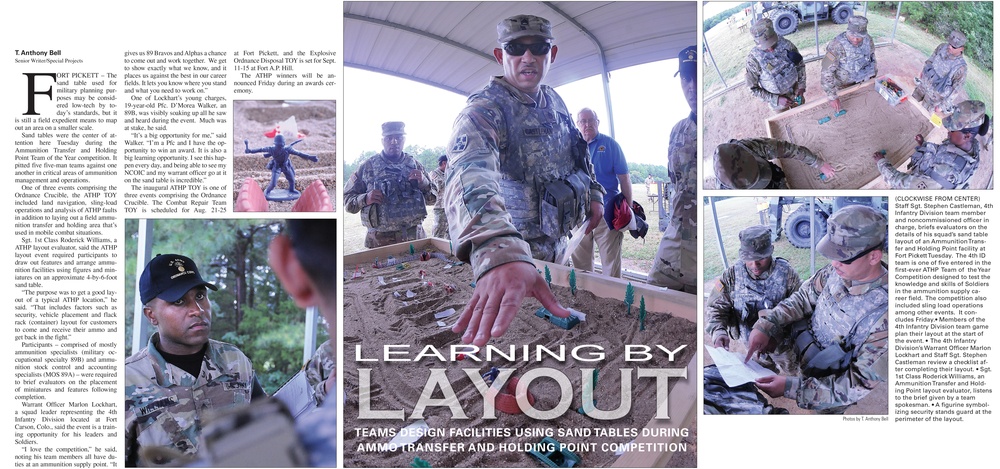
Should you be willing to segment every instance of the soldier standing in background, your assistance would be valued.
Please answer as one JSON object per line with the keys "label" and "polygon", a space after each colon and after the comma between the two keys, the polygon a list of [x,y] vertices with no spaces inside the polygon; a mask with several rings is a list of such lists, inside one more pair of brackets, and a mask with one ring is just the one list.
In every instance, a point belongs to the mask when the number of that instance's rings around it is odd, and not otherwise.
{"label": "soldier standing in background", "polygon": [[412,156],[403,152],[405,133],[403,122],[387,122],[382,125],[383,151],[362,162],[346,184],[344,191],[344,202],[348,213],[361,213],[362,224],[368,229],[364,247],[372,248],[419,239],[427,237],[421,225],[427,214],[425,205],[434,204],[438,194],[420,163]]}
{"label": "soldier standing in background", "polygon": [[438,196],[433,208],[434,214],[434,222],[432,236],[437,238],[450,239],[448,232],[448,223],[446,213],[443,204],[443,196],[445,188],[445,173],[447,166],[447,155],[441,155],[438,159],[438,167],[429,173],[429,178],[434,185]]}
{"label": "soldier standing in background", "polygon": [[861,16],[851,16],[848,20],[847,31],[839,34],[827,45],[827,53],[822,62],[821,85],[835,111],[841,111],[841,104],[837,94],[839,89],[874,78],[877,74],[877,67],[874,42],[867,31],[868,19]]}
{"label": "soldier standing in background", "polygon": [[817,245],[817,251],[831,260],[831,264],[817,272],[792,295],[772,309],[761,310],[749,338],[746,361],[755,354],[769,349],[769,342],[780,340],[785,327],[790,327],[790,337],[802,371],[800,376],[775,375],[757,379],[756,385],[771,397],[783,396],[797,401],[799,407],[827,413],[843,413],[849,405],[856,403],[888,377],[888,269],[882,261],[887,231],[887,218],[879,211],[868,206],[852,205],[840,209],[829,217],[827,232]]}
{"label": "soldier standing in background", "polygon": [[[739,252],[740,264],[734,264],[724,271],[706,303],[706,333],[711,336],[713,346],[737,352],[745,351],[751,330],[758,317],[759,310],[772,308],[797,290],[801,284],[799,274],[784,258],[773,258],[774,248],[771,241],[771,230],[762,224],[745,228],[738,234],[741,245]],[[798,374],[793,355],[789,353],[790,345],[787,339],[775,344],[775,350],[770,353],[763,353],[756,359],[764,366],[775,367],[783,373]],[[738,347],[732,348],[731,339],[737,339]]]}
{"label": "soldier standing in background", "polygon": [[750,88],[751,94],[767,103],[773,111],[780,112],[804,103],[804,93],[806,89],[806,74],[804,61],[796,46],[786,39],[777,35],[773,29],[772,21],[766,18],[756,22],[751,31],[756,43],[747,57],[745,81]]}
{"label": "soldier standing in background", "polygon": [[918,84],[912,95],[917,101],[922,101],[925,108],[932,112],[939,106],[944,113],[950,113],[954,111],[953,99],[963,87],[967,72],[967,65],[963,56],[967,37],[961,32],[956,30],[951,32],[947,42],[940,44],[926,61],[920,77],[914,81]]}
{"label": "soldier standing in background", "polygon": [[650,284],[696,294],[697,276],[697,213],[699,204],[696,199],[697,185],[697,123],[696,119],[697,105],[697,50],[695,46],[689,46],[681,51],[678,56],[682,90],[691,110],[690,115],[676,124],[671,131],[668,152],[668,174],[676,190],[671,198],[671,218],[658,247],[648,279]]}
{"label": "soldier standing in background", "polygon": [[454,124],[445,193],[447,216],[458,259],[471,262],[476,282],[473,296],[452,330],[463,333],[462,341],[480,346],[505,332],[526,295],[535,297],[557,317],[567,317],[570,313],[559,305],[531,260],[538,259],[554,262],[563,256],[569,231],[589,219],[588,233],[603,220],[603,188],[596,180],[585,142],[561,98],[553,89],[541,83],[557,53],[550,21],[533,15],[520,15],[505,19],[497,25],[499,47],[494,49],[494,58],[503,66],[504,76],[493,77],[485,88],[471,95]]}

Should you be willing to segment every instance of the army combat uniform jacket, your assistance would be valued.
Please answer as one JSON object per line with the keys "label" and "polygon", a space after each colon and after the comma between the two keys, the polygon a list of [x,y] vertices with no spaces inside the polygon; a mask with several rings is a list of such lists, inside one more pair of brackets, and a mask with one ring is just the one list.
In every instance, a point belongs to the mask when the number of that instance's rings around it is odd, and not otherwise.
{"label": "army combat uniform jacket", "polygon": [[668,171],[669,177],[674,186],[674,193],[671,198],[670,221],[659,244],[652,269],[648,277],[651,284],[692,293],[696,293],[697,275],[697,211],[699,205],[696,200],[697,184],[697,124],[693,114],[675,125],[671,132],[668,153]]}
{"label": "army combat uniform jacket", "polygon": [[794,44],[784,38],[779,38],[773,49],[769,51],[754,47],[746,59],[746,69],[745,80],[749,87],[752,95],[768,103],[772,109],[782,109],[778,102],[778,97],[784,97],[789,100],[794,100],[798,90],[806,91],[806,78],[805,63]]}
{"label": "army combat uniform jacket", "polygon": [[728,335],[745,343],[748,339],[749,332],[757,318],[755,313],[747,317],[742,312],[752,310],[752,314],[775,306],[798,290],[801,284],[799,276],[793,267],[783,258],[773,258],[771,267],[758,278],[753,277],[742,262],[730,266],[722,275],[706,303],[706,333],[711,336],[713,342],[720,337]]}
{"label": "army combat uniform jacket", "polygon": [[893,167],[886,159],[880,159],[877,164],[879,170],[886,182],[894,189],[965,189],[969,186],[968,181],[978,167],[980,159],[979,154],[980,149],[978,140],[973,139],[971,151],[967,152],[947,140],[941,144],[925,143],[917,148],[908,166],[910,172],[902,172]]}
{"label": "army combat uniform jacket", "polygon": [[852,45],[844,32],[835,37],[829,44],[827,48],[827,53],[822,62],[821,85],[830,100],[835,99],[840,88],[863,82],[877,76],[877,64],[874,51],[874,43],[870,36],[866,35],[859,46]]}
{"label": "army combat uniform jacket", "polygon": [[432,236],[444,239],[449,239],[447,219],[443,203],[444,199],[445,179],[445,171],[438,167],[429,173],[429,177],[437,192],[438,196],[434,205],[433,209],[435,217],[434,222]]}
{"label": "army combat uniform jacket", "polygon": [[[573,123],[564,103],[552,88],[542,84],[537,100],[509,84],[501,77],[494,77],[484,89],[472,95],[454,123],[445,190],[446,212],[458,259],[471,262],[476,280],[493,267],[515,261],[532,262],[533,258],[554,262],[566,248],[566,234],[582,222],[593,201],[602,202],[604,190],[596,180],[585,141]],[[555,181],[572,181],[572,202],[552,210],[542,202],[549,200],[544,186]]]}
{"label": "army combat uniform jacket", "polygon": [[[846,370],[823,377],[787,377],[784,396],[796,400],[800,408],[824,411],[837,411],[859,401],[888,376],[888,272],[883,268],[883,275],[872,282],[855,284],[839,277],[832,265],[817,272],[791,296],[772,309],[762,311],[754,328],[772,336],[783,327],[803,318],[811,318],[811,328],[816,340],[824,347],[836,346],[839,338],[851,336],[864,339],[852,341],[859,344],[859,352]],[[871,327],[854,328],[863,324]]]}
{"label": "army combat uniform jacket", "polygon": [[951,105],[956,92],[962,89],[966,78],[967,70],[967,65],[963,55],[953,56],[949,53],[949,43],[941,43],[925,63],[915,95],[922,94],[926,105],[933,109],[933,105],[944,104]]}
{"label": "army combat uniform jacket", "polygon": [[[426,205],[435,204],[437,192],[422,165],[410,155],[403,153],[398,161],[392,161],[384,153],[380,152],[361,163],[345,185],[344,192],[344,204],[349,213],[361,213],[362,223],[368,230],[364,246],[371,248],[418,239],[425,237],[421,224],[426,216]],[[373,189],[380,189],[384,196],[384,203],[365,205],[366,194]],[[407,176],[414,169],[420,170],[422,175],[421,180],[414,186]]]}
{"label": "army combat uniform jacket", "polygon": [[193,456],[198,450],[198,441],[205,418],[213,412],[223,411],[249,403],[256,378],[250,361],[236,346],[213,340],[209,341],[199,376],[195,377],[177,367],[166,362],[155,346],[159,341],[159,332],[150,337],[147,347],[125,360],[125,443],[126,465],[161,463],[165,461],[139,461],[138,448],[162,446]]}
{"label": "army combat uniform jacket", "polygon": [[307,380],[313,390],[313,396],[317,405],[321,405],[327,393],[325,386],[326,379],[334,374],[336,366],[336,356],[331,341],[329,339],[318,347],[316,352],[304,366],[304,370],[306,375]]}

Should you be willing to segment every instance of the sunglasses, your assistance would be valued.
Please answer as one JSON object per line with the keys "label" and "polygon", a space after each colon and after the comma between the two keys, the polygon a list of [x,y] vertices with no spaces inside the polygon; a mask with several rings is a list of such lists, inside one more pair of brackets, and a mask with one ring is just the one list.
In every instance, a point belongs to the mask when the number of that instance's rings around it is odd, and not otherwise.
{"label": "sunglasses", "polygon": [[855,256],[849,259],[839,262],[845,265],[849,265],[868,254],[876,249],[881,249],[881,244],[877,245],[867,249]]}
{"label": "sunglasses", "polygon": [[552,45],[546,42],[526,44],[510,42],[503,44],[503,50],[509,54],[515,56],[522,56],[528,49],[535,56],[542,56],[548,53],[551,49]]}

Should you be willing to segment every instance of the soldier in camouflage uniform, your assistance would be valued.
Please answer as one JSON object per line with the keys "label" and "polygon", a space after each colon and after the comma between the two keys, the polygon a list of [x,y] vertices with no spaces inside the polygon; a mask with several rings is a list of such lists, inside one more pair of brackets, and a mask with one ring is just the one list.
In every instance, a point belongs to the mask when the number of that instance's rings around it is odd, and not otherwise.
{"label": "soldier in camouflage uniform", "polygon": [[881,152],[873,155],[879,170],[886,182],[894,189],[964,189],[968,188],[970,178],[978,167],[980,147],[975,135],[985,135],[989,128],[989,116],[985,114],[985,104],[980,101],[965,101],[958,105],[954,113],[943,120],[943,124],[949,131],[947,140],[939,144],[925,142],[922,135],[915,136],[918,145],[907,167],[910,172],[902,172],[893,167]]}
{"label": "soldier in camouflage uniform", "polygon": [[918,101],[922,101],[925,108],[933,112],[936,107],[941,107],[942,112],[951,113],[954,107],[953,99],[963,87],[967,72],[967,65],[963,56],[967,37],[961,32],[956,30],[949,35],[948,42],[939,45],[925,63],[920,78],[914,80],[918,84],[911,96]]}
{"label": "soldier in camouflage uniform", "polygon": [[804,61],[796,46],[786,39],[777,35],[773,29],[772,21],[766,18],[756,22],[751,31],[757,46],[752,48],[746,60],[746,72],[745,81],[750,88],[751,94],[767,103],[777,113],[804,103],[804,93],[806,89],[806,74]]}
{"label": "soldier in camouflage uniform", "polygon": [[[756,321],[760,310],[774,307],[797,290],[801,283],[798,273],[785,259],[772,257],[774,248],[771,242],[771,230],[762,224],[746,228],[739,233],[740,242],[739,259],[741,263],[729,267],[721,276],[706,303],[706,333],[711,336],[713,346],[737,352],[745,351],[751,329]],[[793,354],[789,354],[790,342],[783,339],[772,353],[763,353],[757,358],[760,363],[769,367],[775,367],[785,374],[798,374]],[[731,344],[731,339],[737,339],[736,344]]]}
{"label": "soldier in camouflage uniform", "polygon": [[158,330],[149,339],[147,347],[125,360],[125,442],[126,466],[163,465],[171,462],[167,457],[191,457],[197,453],[203,423],[208,415],[248,404],[253,399],[266,396],[261,389],[249,359],[233,345],[209,339],[211,328],[211,306],[207,297],[207,289],[218,290],[214,285],[203,280],[194,262],[185,256],[168,254],[157,256],[147,264],[140,278],[140,297],[144,305],[143,314]]}
{"label": "soldier in camouflage uniform", "polygon": [[540,84],[557,53],[550,21],[536,16],[520,15],[505,19],[497,25],[499,48],[494,48],[494,57],[504,68],[504,76],[494,77],[484,89],[473,94],[454,123],[444,198],[451,235],[459,259],[470,261],[476,281],[473,297],[453,329],[456,333],[465,330],[462,341],[480,346],[504,333],[525,296],[534,296],[559,318],[570,313],[559,305],[531,260],[557,261],[567,247],[567,234],[589,217],[588,233],[603,219],[603,187],[596,181],[586,144],[562,100],[552,88]]}
{"label": "soldier in camouflage uniform", "polygon": [[888,269],[882,261],[887,229],[887,218],[879,211],[868,206],[852,205],[839,210],[828,218],[828,230],[817,246],[817,250],[832,262],[809,279],[791,296],[772,309],[760,311],[749,340],[747,361],[757,352],[766,350],[770,341],[778,337],[787,326],[791,325],[795,351],[799,358],[802,371],[800,376],[776,375],[758,379],[756,385],[771,397],[783,396],[797,401],[799,407],[829,413],[842,413],[848,406],[857,402],[888,377]]}
{"label": "soldier in camouflage uniform", "polygon": [[839,89],[874,78],[877,74],[877,67],[874,42],[867,32],[868,19],[861,16],[851,16],[848,21],[847,31],[838,35],[828,44],[827,53],[822,62],[821,84],[830,101],[831,105],[836,111],[840,111],[841,106],[837,93]]}
{"label": "soldier in camouflage uniform", "polygon": [[827,178],[833,177],[835,173],[834,167],[807,148],[780,140],[767,138],[752,138],[754,139],[732,140],[718,146],[714,155],[714,165],[719,189],[788,189],[783,170],[769,160],[780,158],[796,160],[818,170]]}
{"label": "soldier in camouflage uniform", "polygon": [[660,241],[648,279],[650,284],[696,294],[697,276],[697,212],[699,204],[696,199],[697,187],[697,124],[696,120],[697,102],[696,76],[697,66],[697,49],[692,45],[679,52],[679,69],[677,73],[681,75],[681,87],[691,110],[690,115],[676,124],[671,131],[668,152],[668,175],[675,188],[671,198],[670,221]]}
{"label": "soldier in camouflage uniform", "polygon": [[335,384],[336,355],[333,349],[332,339],[328,339],[318,347],[314,354],[303,368],[306,374],[306,378],[313,390],[313,396],[317,405],[322,405],[327,393]]}
{"label": "soldier in camouflage uniform", "polygon": [[445,174],[447,166],[447,155],[441,155],[438,160],[438,167],[429,173],[429,178],[434,185],[437,192],[438,196],[433,208],[434,214],[434,222],[432,236],[444,239],[449,239],[447,216],[443,204],[443,196],[445,188]]}
{"label": "soldier in camouflage uniform", "polygon": [[404,122],[387,122],[382,125],[383,151],[363,161],[345,185],[344,202],[348,213],[361,213],[362,224],[368,229],[364,247],[372,248],[424,238],[426,235],[421,225],[427,214],[425,206],[436,203],[437,191],[420,163],[412,156],[402,151],[405,138]]}

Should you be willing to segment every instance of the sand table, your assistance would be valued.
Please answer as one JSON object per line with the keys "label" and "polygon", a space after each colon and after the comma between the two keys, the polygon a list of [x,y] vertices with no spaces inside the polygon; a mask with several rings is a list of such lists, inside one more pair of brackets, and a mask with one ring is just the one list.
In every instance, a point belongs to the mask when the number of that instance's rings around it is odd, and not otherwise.
{"label": "sand table", "polygon": [[[656,414],[656,379],[637,377],[636,369],[684,369],[696,351],[696,324],[664,313],[648,312],[644,331],[639,330],[638,310],[640,299],[637,293],[630,318],[622,305],[623,292],[615,299],[603,299],[583,290],[572,295],[568,288],[552,286],[562,305],[587,313],[587,321],[567,331],[533,315],[539,304],[534,298],[526,301],[506,335],[490,343],[508,353],[511,344],[517,345],[518,355],[513,362],[500,357],[481,362],[470,359],[444,363],[434,358],[400,362],[384,362],[383,344],[411,345],[405,356],[412,360],[429,344],[447,355],[452,344],[461,344],[459,335],[449,330],[459,314],[443,320],[449,327],[440,327],[433,314],[453,308],[459,313],[471,295],[471,268],[466,264],[449,267],[449,261],[433,258],[428,261],[415,261],[405,270],[366,268],[362,278],[345,281],[344,305],[345,425],[345,466],[407,467],[418,456],[436,467],[540,467],[524,450],[548,435],[565,444],[593,444],[576,448],[584,467],[610,466],[617,457],[612,450],[602,450],[602,444],[631,442]],[[483,399],[464,369],[472,369],[477,377],[493,367],[515,369],[514,377],[522,377],[528,370],[545,367],[557,370],[571,382],[571,409],[552,420],[541,420],[497,412],[497,419],[483,419]],[[407,426],[433,368],[443,368],[468,419],[456,419],[448,407],[428,407],[423,416],[429,426],[442,434],[423,436],[417,444],[460,443],[466,446],[435,451],[380,451],[363,448],[369,443],[388,443],[397,430]],[[621,369],[631,370],[631,412],[616,420],[597,420],[580,414],[583,379],[580,368],[599,368],[599,377],[595,394],[598,409],[613,410],[620,406]],[[407,420],[359,420],[359,368],[371,370],[371,410],[404,410]],[[559,385],[551,378],[538,378],[530,386],[537,410],[555,409],[561,396]],[[625,363],[625,344],[643,344],[653,349],[652,360]],[[539,345],[557,351],[564,344],[566,362],[550,358],[535,362],[535,350]],[[604,361],[577,361],[571,351],[578,346],[580,358],[589,358],[594,351],[605,353]],[[656,345],[672,351],[686,344],[671,360]],[[685,410],[669,406],[668,413],[679,420]],[[357,347],[363,358],[377,358],[377,362],[356,362]],[[484,444],[495,451],[470,449],[472,444]],[[694,451],[694,437],[679,440]],[[527,344],[531,357],[525,361],[521,348]],[[349,280],[356,265],[344,265]],[[380,433],[363,436],[359,429]],[[669,378],[671,386],[682,378]],[[440,388],[432,396],[443,397]],[[453,432],[481,432],[449,435]],[[453,294],[444,285],[453,285]]]}
{"label": "sand table", "polygon": [[[245,154],[244,138],[249,140],[250,149],[272,146],[274,141],[262,134],[272,129],[276,125],[294,115],[299,131],[306,136],[302,142],[295,145],[295,150],[319,157],[316,163],[294,156],[290,157],[295,169],[296,188],[301,192],[315,180],[320,180],[326,189],[336,212],[336,101],[247,101],[235,100],[233,104],[233,201],[235,202],[245,178],[250,177],[258,183],[261,189],[266,188],[271,179],[271,171],[265,168],[270,159],[258,154]],[[272,201],[268,203],[270,212],[291,211],[294,201],[279,202]],[[288,183],[284,176],[279,174],[276,189],[288,189]]]}
{"label": "sand table", "polygon": [[[825,182],[819,180],[817,170],[796,161],[778,160],[786,174],[789,187],[799,189],[856,189],[881,176],[871,154],[884,149],[892,165],[898,166],[912,154],[916,146],[914,136],[919,133],[926,136],[934,127],[912,103],[905,102],[893,107],[878,93],[871,82],[855,90],[841,93],[841,103],[847,114],[835,118],[832,108],[823,100],[806,109],[789,111],[776,116],[769,121],[771,136],[804,146],[819,154],[838,171],[832,180]],[[817,121],[830,116],[829,121],[821,125]]]}

